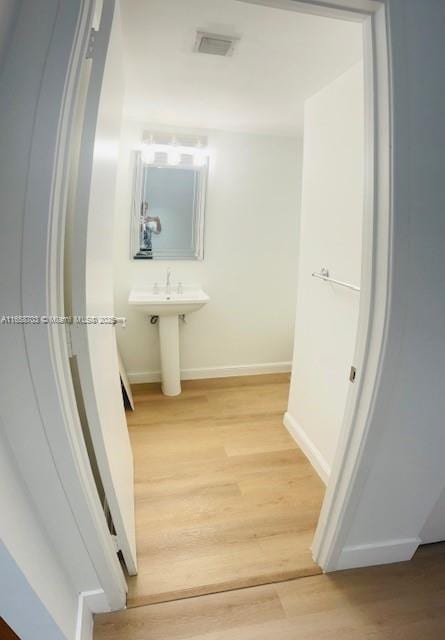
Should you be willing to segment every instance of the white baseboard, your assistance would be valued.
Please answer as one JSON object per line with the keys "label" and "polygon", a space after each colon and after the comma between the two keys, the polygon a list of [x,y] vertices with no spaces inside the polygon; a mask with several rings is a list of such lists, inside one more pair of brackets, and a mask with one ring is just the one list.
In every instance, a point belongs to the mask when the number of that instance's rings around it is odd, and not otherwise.
{"label": "white baseboard", "polygon": [[76,626],[75,640],[93,640],[93,613],[106,612],[110,610],[103,590],[95,590],[93,591],[89,591],[81,592],[78,597],[78,606]]}
{"label": "white baseboard", "polygon": [[93,615],[84,596],[84,593],[80,593],[78,599],[78,608],[76,626],[75,640],[93,640]]}
{"label": "white baseboard", "polygon": [[421,543],[420,538],[411,538],[407,539],[401,539],[391,540],[379,543],[351,546],[347,546],[343,549],[335,569],[339,570],[378,565],[395,563],[410,560]]}
{"label": "white baseboard", "polygon": [[286,412],[283,419],[284,425],[290,434],[307,457],[318,474],[325,484],[327,485],[330,476],[331,468],[318,449],[308,437],[306,433],[303,429],[290,414]]}
{"label": "white baseboard", "polygon": [[[277,362],[275,363],[266,363],[242,365],[224,366],[205,368],[194,368],[181,370],[181,379],[186,380],[229,377],[277,373],[287,373],[291,371],[292,362]],[[131,384],[159,382],[161,379],[160,371],[146,371],[144,372],[129,372],[127,375]]]}
{"label": "white baseboard", "polygon": [[127,372],[127,377],[130,384],[153,383],[160,382],[161,378],[160,375],[160,371],[146,371],[144,372]]}

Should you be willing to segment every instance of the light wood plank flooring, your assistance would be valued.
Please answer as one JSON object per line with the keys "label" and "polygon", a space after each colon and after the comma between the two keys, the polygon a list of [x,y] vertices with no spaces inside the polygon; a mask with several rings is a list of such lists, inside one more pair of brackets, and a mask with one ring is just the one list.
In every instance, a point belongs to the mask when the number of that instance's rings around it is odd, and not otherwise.
{"label": "light wood plank flooring", "polygon": [[135,461],[136,522],[139,574],[130,580],[128,603],[130,607],[279,581],[319,573],[319,567],[313,563],[309,549],[324,494],[324,486],[281,423],[287,404],[289,378],[287,374],[184,382],[181,396],[173,398],[163,396],[158,385],[137,385],[133,387],[136,410],[127,414]]}
{"label": "light wood plank flooring", "polygon": [[96,617],[94,640],[355,640],[440,640],[445,637],[445,556],[444,545],[432,545],[421,550],[411,562],[309,577],[286,582],[142,607]]}

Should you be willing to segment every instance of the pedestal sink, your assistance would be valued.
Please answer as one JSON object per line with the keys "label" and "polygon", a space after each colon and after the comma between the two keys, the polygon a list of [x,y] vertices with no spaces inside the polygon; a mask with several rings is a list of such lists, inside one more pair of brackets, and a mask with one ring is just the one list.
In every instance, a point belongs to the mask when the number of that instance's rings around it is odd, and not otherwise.
{"label": "pedestal sink", "polygon": [[137,306],[139,310],[149,316],[158,316],[160,346],[162,390],[165,395],[173,396],[181,393],[180,374],[179,341],[179,316],[191,313],[200,309],[209,301],[209,297],[201,288],[190,285],[174,285],[170,287],[158,285],[152,285],[145,288],[135,288],[130,293],[128,301],[130,305]]}

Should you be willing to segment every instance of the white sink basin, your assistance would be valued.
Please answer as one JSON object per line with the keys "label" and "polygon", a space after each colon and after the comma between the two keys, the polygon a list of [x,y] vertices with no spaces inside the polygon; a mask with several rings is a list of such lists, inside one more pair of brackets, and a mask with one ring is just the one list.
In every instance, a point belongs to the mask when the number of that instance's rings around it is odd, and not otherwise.
{"label": "white sink basin", "polygon": [[155,293],[154,285],[144,289],[133,289],[130,293],[128,301],[130,305],[134,305],[139,307],[141,311],[150,316],[170,316],[186,314],[196,311],[203,307],[209,300],[208,296],[201,288],[190,286],[182,286],[182,293],[177,293],[177,285],[172,285],[170,293],[167,293],[165,285],[159,286]]}
{"label": "white sink basin", "polygon": [[139,311],[149,316],[158,316],[160,347],[162,390],[165,395],[177,395],[181,392],[180,375],[179,340],[179,326],[178,319],[180,315],[186,314],[197,311],[205,305],[210,299],[200,287],[188,285],[179,287],[178,293],[178,285],[172,284],[169,293],[165,285],[152,285],[145,288],[135,288],[130,292],[128,301],[130,305],[137,307]]}

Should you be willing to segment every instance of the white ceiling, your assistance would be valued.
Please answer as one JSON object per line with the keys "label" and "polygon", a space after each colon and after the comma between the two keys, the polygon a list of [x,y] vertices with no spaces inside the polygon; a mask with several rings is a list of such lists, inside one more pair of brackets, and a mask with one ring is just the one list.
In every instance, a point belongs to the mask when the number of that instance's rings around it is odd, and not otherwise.
{"label": "white ceiling", "polygon": [[[360,24],[308,15],[232,0],[121,0],[127,82],[125,114],[128,119],[164,125],[298,136],[302,130],[304,101],[362,58],[362,29]],[[217,33],[241,36],[232,57],[226,58],[192,52],[197,29]]]}

